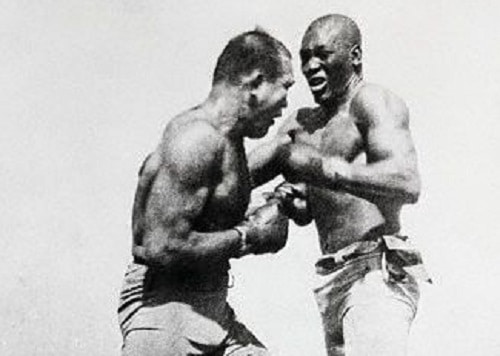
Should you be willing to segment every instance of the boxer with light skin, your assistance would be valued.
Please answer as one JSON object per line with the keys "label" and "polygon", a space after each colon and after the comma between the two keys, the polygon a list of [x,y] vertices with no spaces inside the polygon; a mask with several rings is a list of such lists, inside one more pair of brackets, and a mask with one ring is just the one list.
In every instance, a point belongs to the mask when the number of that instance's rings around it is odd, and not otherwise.
{"label": "boxer with light skin", "polygon": [[421,190],[416,154],[409,127],[409,111],[403,100],[389,90],[363,80],[361,34],[355,22],[346,16],[335,14],[318,18],[308,27],[303,38],[300,53],[302,71],[308,83],[317,107],[300,109],[284,122],[276,138],[254,150],[249,156],[249,165],[254,186],[258,186],[281,174],[288,182],[277,187],[275,195],[284,199],[288,215],[302,226],[314,221],[318,231],[321,250],[323,255],[317,263],[318,283],[315,293],[322,317],[328,354],[353,356],[372,355],[405,356],[409,329],[416,312],[419,296],[418,275],[407,272],[409,266],[422,268],[419,255],[401,235],[400,212],[403,205],[417,202]]}
{"label": "boxer with light skin", "polygon": [[283,213],[279,199],[271,199],[263,206],[247,212],[252,187],[243,142],[244,137],[262,138],[287,105],[287,91],[294,83],[290,54],[283,44],[263,31],[255,30],[237,36],[230,41],[218,59],[211,91],[207,99],[199,105],[182,113],[170,121],[157,148],[145,161],[140,171],[133,210],[133,241],[132,250],[134,261],[128,268],[120,300],[119,315],[124,339],[123,356],[206,355],[268,355],[267,350],[245,326],[237,321],[226,300],[227,296],[229,260],[252,254],[275,253],[286,245],[289,220]]}

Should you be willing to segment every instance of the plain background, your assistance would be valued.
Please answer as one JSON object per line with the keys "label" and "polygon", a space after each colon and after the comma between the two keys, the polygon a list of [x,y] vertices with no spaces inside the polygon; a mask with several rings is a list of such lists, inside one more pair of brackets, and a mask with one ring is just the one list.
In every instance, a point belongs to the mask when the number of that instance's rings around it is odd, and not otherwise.
{"label": "plain background", "polygon": [[[297,83],[290,91],[288,115],[296,107],[313,103],[298,66],[299,41],[308,24],[318,16],[339,11],[355,18],[364,34],[364,68],[366,80],[384,85],[406,99],[411,111],[411,126],[419,155],[424,191],[419,204],[405,208],[402,223],[420,247],[436,284],[426,289],[411,338],[410,356],[445,355],[500,355],[499,254],[497,201],[499,189],[498,149],[500,74],[500,44],[497,24],[500,7],[498,1],[404,1],[270,1],[67,0],[0,1],[0,217],[2,236],[0,244],[0,355],[118,355],[121,341],[115,311],[123,273],[130,256],[130,213],[139,165],[146,154],[153,150],[167,121],[174,115],[202,101],[208,93],[215,60],[229,38],[258,24],[283,41],[293,51]],[[288,247],[276,256],[248,257],[233,264],[235,283],[230,298],[240,317],[276,355],[324,355],[320,323],[311,291],[314,260],[319,256],[315,229],[293,227]]]}

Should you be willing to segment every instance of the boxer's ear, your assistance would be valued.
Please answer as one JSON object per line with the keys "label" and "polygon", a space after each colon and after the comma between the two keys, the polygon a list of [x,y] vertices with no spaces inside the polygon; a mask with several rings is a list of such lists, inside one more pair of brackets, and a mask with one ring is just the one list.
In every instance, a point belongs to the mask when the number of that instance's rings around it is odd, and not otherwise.
{"label": "boxer's ear", "polygon": [[252,80],[250,83],[250,88],[254,90],[259,88],[262,83],[264,82],[264,78],[263,74],[259,72]]}
{"label": "boxer's ear", "polygon": [[244,84],[248,91],[249,95],[248,104],[251,108],[255,108],[258,106],[261,94],[260,92],[261,86],[264,81],[264,75],[258,70],[254,70],[252,73],[244,78]]}
{"label": "boxer's ear", "polygon": [[362,61],[362,52],[361,47],[357,44],[353,46],[350,51],[350,55],[351,63],[356,67],[361,65]]}
{"label": "boxer's ear", "polygon": [[260,87],[260,86],[264,81],[264,76],[260,70],[254,70],[253,72],[246,76],[242,78],[242,82],[243,86],[247,88],[250,92],[254,91]]}
{"label": "boxer's ear", "polygon": [[249,99],[248,98],[248,103],[249,107],[253,109],[257,108],[259,102],[257,97],[255,93],[254,92],[250,92]]}

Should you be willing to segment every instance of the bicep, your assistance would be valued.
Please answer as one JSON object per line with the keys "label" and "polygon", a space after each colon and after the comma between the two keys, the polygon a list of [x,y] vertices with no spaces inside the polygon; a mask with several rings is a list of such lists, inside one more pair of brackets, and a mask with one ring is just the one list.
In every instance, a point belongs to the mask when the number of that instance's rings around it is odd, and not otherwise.
{"label": "bicep", "polygon": [[139,177],[134,200],[132,216],[132,225],[134,240],[135,242],[140,243],[143,236],[145,226],[143,213],[149,196],[149,193],[160,166],[160,159],[157,150],[147,156],[142,165],[139,171]]}
{"label": "bicep", "polygon": [[362,104],[361,110],[358,110],[357,115],[361,125],[361,131],[364,135],[365,149],[368,164],[381,163],[388,165],[393,164],[395,169],[415,168],[416,160],[416,153],[409,127],[409,113],[407,108],[402,100],[387,93]]}
{"label": "bicep", "polygon": [[200,215],[206,203],[207,198],[209,194],[209,188],[205,186],[194,186],[191,184],[187,185],[173,177],[166,167],[162,167],[157,176],[151,190],[146,209],[145,220],[148,230],[145,236],[144,245],[152,255],[163,252],[168,249],[175,250],[177,245],[186,243],[189,237],[194,220]]}
{"label": "bicep", "polygon": [[368,164],[381,163],[393,163],[398,166],[410,168],[416,164],[416,151],[409,130],[402,127],[392,126],[386,125],[390,127],[380,127],[372,130],[367,134],[366,143],[366,155]]}
{"label": "bicep", "polygon": [[205,205],[209,190],[208,187],[188,185],[172,176],[166,168],[162,168],[159,173],[153,185],[151,190],[147,208],[147,217],[149,225],[154,226],[158,226],[166,230],[173,229],[182,235],[185,231],[185,226],[198,217]]}
{"label": "bicep", "polygon": [[[213,187],[213,177],[220,157],[218,141],[209,134],[190,131],[183,136],[179,135],[165,143],[160,149],[161,163],[157,174],[151,187],[145,211],[145,223],[149,230],[147,236],[148,243],[156,246],[151,245],[152,249],[156,250],[174,243],[185,243],[189,238],[193,223],[201,214]],[[190,137],[185,137],[188,133]]]}

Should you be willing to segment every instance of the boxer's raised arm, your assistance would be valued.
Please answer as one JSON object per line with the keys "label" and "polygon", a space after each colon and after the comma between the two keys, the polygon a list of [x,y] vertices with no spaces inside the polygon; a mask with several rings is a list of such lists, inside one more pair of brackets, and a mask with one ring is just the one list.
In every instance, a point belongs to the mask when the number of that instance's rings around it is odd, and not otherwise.
{"label": "boxer's raised arm", "polygon": [[417,202],[420,191],[420,183],[418,171],[416,154],[409,128],[409,114],[406,106],[400,98],[380,87],[366,86],[353,99],[351,106],[351,113],[356,118],[359,129],[363,136],[366,158],[366,163],[351,163],[337,157],[321,155],[313,146],[301,144],[288,145],[288,150],[283,157],[285,162],[284,167],[285,177],[291,181],[303,181],[313,185],[344,191],[376,203],[384,203],[388,201],[396,201],[401,204]]}

